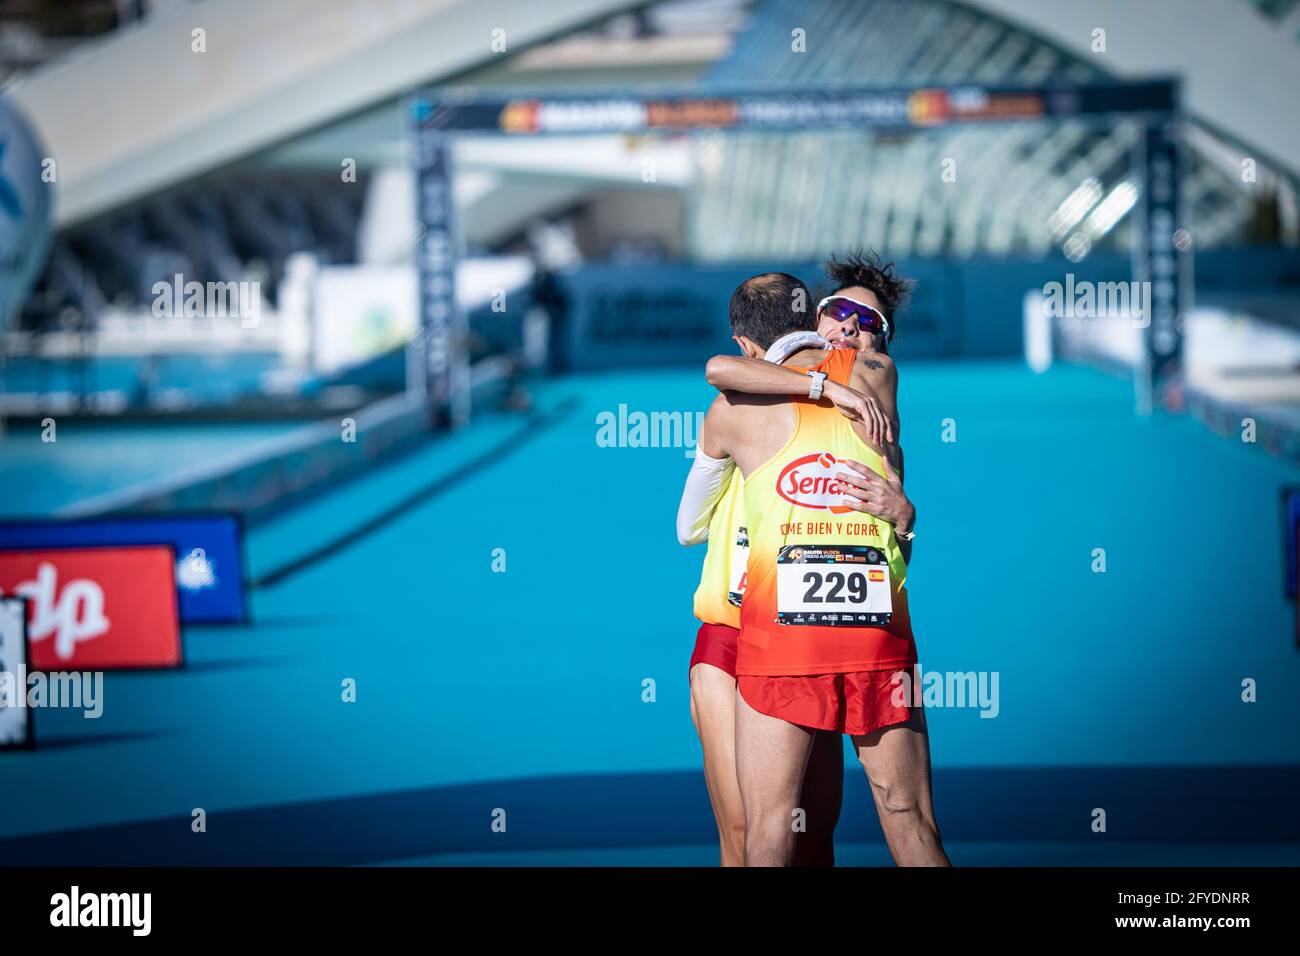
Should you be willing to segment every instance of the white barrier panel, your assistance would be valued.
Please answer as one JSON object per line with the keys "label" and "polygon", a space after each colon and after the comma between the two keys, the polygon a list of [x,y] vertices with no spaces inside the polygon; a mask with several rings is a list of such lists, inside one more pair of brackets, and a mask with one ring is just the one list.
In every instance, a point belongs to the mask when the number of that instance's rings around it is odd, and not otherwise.
{"label": "white barrier panel", "polygon": [[325,375],[353,365],[403,345],[413,336],[417,322],[417,272],[412,266],[333,266],[320,269],[315,286],[313,315],[312,366],[316,373]]}
{"label": "white barrier panel", "polygon": [[1024,348],[1026,363],[1033,372],[1041,374],[1050,368],[1053,360],[1052,333],[1052,320],[1048,310],[1046,298],[1040,290],[1031,290],[1025,293],[1023,310],[1024,322]]}
{"label": "white barrier panel", "polygon": [[[412,338],[418,323],[418,274],[413,265],[322,266],[315,274],[311,292],[312,336],[312,365],[317,374],[325,375],[355,365],[404,344]],[[472,310],[487,306],[505,312],[510,306],[510,297],[527,288],[533,277],[533,266],[526,256],[467,258],[458,263],[456,278],[456,300],[461,309]]]}
{"label": "white barrier panel", "polygon": [[32,745],[31,711],[19,698],[27,693],[28,654],[26,601],[20,598],[0,596],[0,750]]}
{"label": "white barrier panel", "polygon": [[1242,313],[1213,308],[1198,308],[1189,313],[1186,326],[1184,360],[1186,381],[1189,387],[1218,399],[1252,403],[1300,403],[1300,333],[1294,329],[1256,319]]}

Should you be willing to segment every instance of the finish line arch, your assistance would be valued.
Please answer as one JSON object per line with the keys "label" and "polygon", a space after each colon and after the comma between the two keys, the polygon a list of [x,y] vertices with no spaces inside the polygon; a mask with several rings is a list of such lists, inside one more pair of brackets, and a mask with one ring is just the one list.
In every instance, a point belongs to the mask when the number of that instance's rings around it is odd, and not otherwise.
{"label": "finish line arch", "polygon": [[1150,288],[1150,312],[1142,318],[1143,355],[1135,376],[1135,403],[1139,413],[1177,405],[1181,370],[1183,318],[1191,303],[1191,256],[1180,193],[1181,121],[1177,80],[1157,79],[1143,82],[1023,87],[969,84],[947,87],[806,89],[798,91],[726,90],[655,93],[631,92],[530,95],[480,95],[447,89],[414,97],[411,106],[417,169],[417,220],[423,229],[418,248],[420,325],[408,353],[408,389],[428,405],[433,423],[461,426],[470,420],[470,372],[466,348],[467,318],[455,299],[456,266],[463,250],[452,193],[453,143],[462,135],[526,136],[857,129],[922,132],[943,127],[1071,120],[1108,124],[1119,118],[1134,118],[1143,126],[1130,158],[1140,197],[1133,208],[1132,280]]}

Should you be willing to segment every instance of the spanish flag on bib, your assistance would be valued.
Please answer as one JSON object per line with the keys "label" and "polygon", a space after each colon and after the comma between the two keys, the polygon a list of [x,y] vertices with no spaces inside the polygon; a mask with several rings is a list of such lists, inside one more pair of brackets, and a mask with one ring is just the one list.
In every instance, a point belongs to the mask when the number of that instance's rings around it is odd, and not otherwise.
{"label": "spanish flag on bib", "polygon": [[[743,487],[745,521],[750,546],[737,661],[737,675],[786,676],[845,673],[911,666],[916,660],[905,587],[907,569],[890,522],[847,508],[836,474],[845,469],[842,459],[856,459],[883,476],[880,456],[858,437],[851,424],[830,402],[794,399],[795,428],[788,442],[774,457],[746,477]],[[837,382],[848,384],[857,353],[837,349],[815,368]]]}

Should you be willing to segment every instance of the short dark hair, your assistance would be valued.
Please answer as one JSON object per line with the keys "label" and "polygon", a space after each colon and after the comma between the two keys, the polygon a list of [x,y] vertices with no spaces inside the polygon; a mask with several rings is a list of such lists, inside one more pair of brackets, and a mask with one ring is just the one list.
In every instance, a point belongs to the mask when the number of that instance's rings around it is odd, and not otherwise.
{"label": "short dark hair", "polygon": [[857,249],[850,251],[843,260],[833,255],[827,260],[824,267],[826,276],[835,284],[830,292],[855,286],[864,288],[874,293],[881,304],[885,316],[893,328],[895,311],[903,305],[911,290],[913,283],[896,274],[894,262],[884,263],[874,251]]}
{"label": "short dark hair", "polygon": [[774,272],[756,275],[741,283],[733,293],[729,305],[729,322],[734,335],[747,337],[764,349],[768,348],[778,339],[789,332],[807,330],[816,327],[808,289],[802,281],[788,273]]}

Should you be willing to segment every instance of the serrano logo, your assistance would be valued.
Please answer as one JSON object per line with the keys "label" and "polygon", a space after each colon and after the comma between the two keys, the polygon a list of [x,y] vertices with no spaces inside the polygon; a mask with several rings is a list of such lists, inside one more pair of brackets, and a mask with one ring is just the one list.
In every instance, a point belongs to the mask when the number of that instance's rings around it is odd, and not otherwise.
{"label": "serrano logo", "polygon": [[834,456],[827,452],[809,454],[789,462],[781,471],[777,480],[777,492],[784,499],[800,507],[828,510],[832,513],[841,514],[853,510],[842,504],[843,493],[836,477],[837,461]]}

